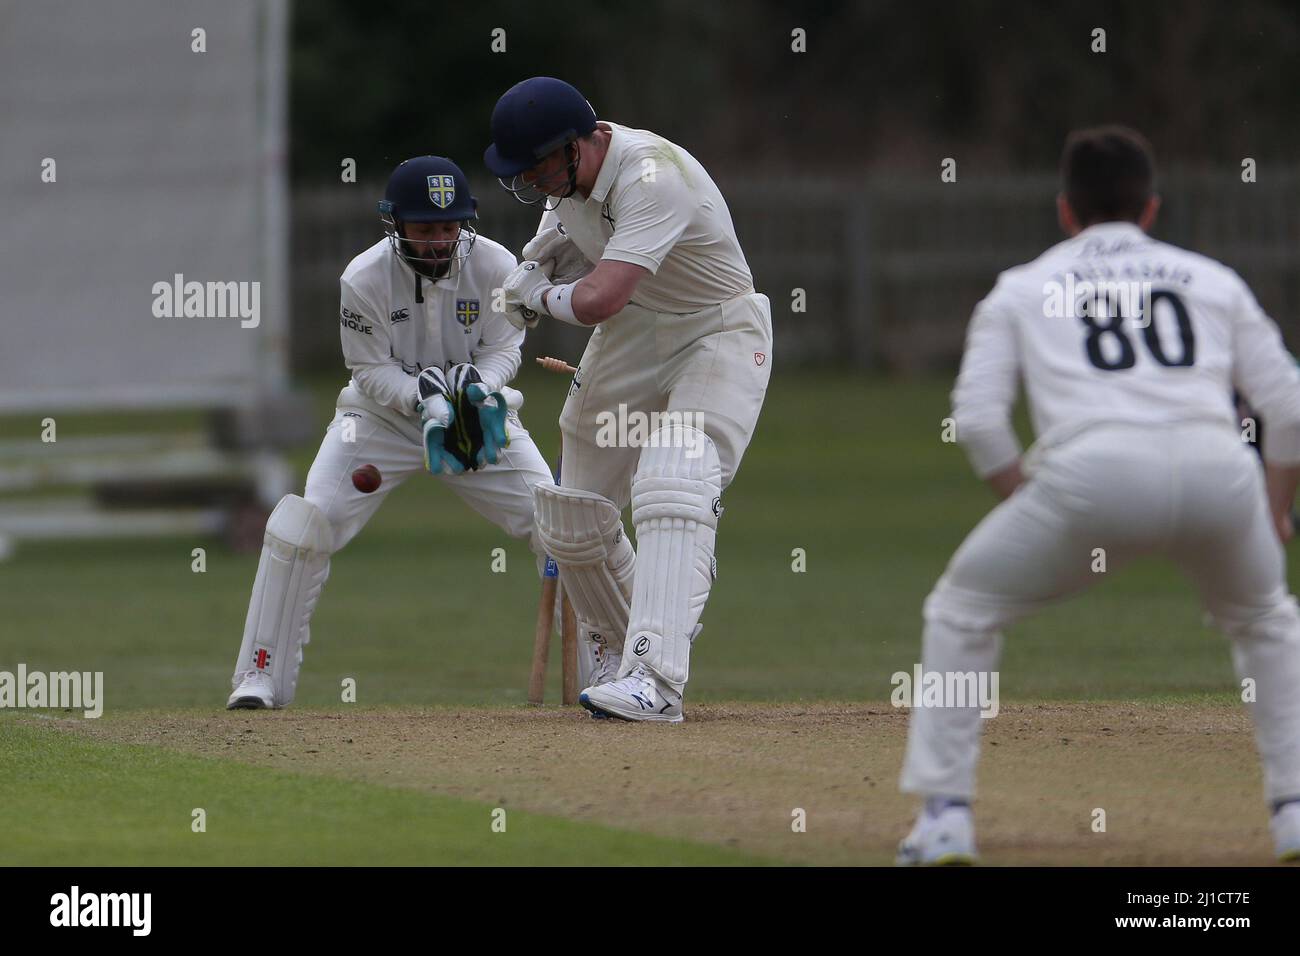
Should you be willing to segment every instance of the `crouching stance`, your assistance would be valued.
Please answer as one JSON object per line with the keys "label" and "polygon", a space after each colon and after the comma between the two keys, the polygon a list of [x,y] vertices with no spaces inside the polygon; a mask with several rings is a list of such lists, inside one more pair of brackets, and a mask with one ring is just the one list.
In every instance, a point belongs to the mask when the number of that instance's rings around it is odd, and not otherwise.
{"label": "crouching stance", "polygon": [[[514,538],[527,539],[540,561],[543,551],[533,529],[533,487],[552,483],[548,467],[517,416],[522,397],[507,385],[519,368],[523,333],[490,307],[516,260],[511,252],[473,231],[476,205],[462,171],[448,159],[426,156],[404,161],[391,176],[380,209],[387,236],[353,260],[342,276],[340,326],[343,350],[352,379],[339,395],[336,412],[308,475],[304,496],[286,495],[269,518],[234,674],[228,708],[279,708],[292,703],[313,613],[329,574],[331,555],[345,546],[377,510],[385,497],[412,474],[427,469],[449,485],[469,506]],[[353,486],[351,473],[366,463],[376,466],[382,478],[380,487],[367,495]]]}
{"label": "crouching stance", "polygon": [[[975,309],[953,398],[956,432],[977,471],[1004,500],[965,539],[925,603],[921,666],[927,674],[986,674],[998,668],[1002,629],[1055,601],[1080,593],[1095,581],[1094,560],[1100,548],[1111,571],[1141,555],[1163,555],[1182,570],[1229,641],[1238,677],[1256,685],[1252,714],[1278,858],[1300,860],[1300,614],[1288,588],[1282,543],[1292,535],[1290,512],[1300,474],[1300,375],[1277,330],[1240,277],[1214,260],[1146,236],[1158,210],[1149,148],[1133,131],[1106,128],[1074,133],[1067,143],[1058,215],[1068,238],[1029,264],[1002,273],[994,290]],[[901,863],[972,863],[976,853],[972,810],[981,718],[976,706],[913,707],[900,787],[924,799],[918,821],[899,849]],[[1263,467],[1241,440],[1230,399],[1234,386],[1260,410],[1269,429]],[[1023,379],[1039,436],[1037,446],[1023,464],[1009,413]],[[1063,284],[1080,283],[1072,315],[1046,303]]]}

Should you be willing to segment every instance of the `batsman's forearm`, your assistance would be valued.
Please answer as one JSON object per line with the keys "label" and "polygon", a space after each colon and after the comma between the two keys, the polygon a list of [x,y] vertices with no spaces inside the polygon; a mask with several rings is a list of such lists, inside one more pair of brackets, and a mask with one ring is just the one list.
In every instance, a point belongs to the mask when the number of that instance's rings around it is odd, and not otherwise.
{"label": "batsman's forearm", "polygon": [[601,292],[591,283],[584,278],[572,284],[569,302],[575,321],[571,321],[554,309],[551,297],[555,290],[548,291],[545,304],[552,315],[572,324],[589,327],[594,326],[610,316],[604,313]]}

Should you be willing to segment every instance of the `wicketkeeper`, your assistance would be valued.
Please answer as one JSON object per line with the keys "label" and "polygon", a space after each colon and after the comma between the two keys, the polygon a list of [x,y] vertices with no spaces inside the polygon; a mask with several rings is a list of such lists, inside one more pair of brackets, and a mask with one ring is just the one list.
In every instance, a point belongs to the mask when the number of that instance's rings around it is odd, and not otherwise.
{"label": "wicketkeeper", "polygon": [[[406,160],[392,173],[379,209],[386,236],[352,261],[341,277],[340,329],[344,358],[353,378],[339,395],[336,412],[308,475],[304,496],[288,495],[275,508],[268,523],[232,684],[228,708],[281,708],[292,702],[312,614],[329,573],[331,555],[346,545],[398,485],[425,467],[451,487],[469,506],[513,537],[527,539],[540,561],[544,551],[533,529],[533,487],[552,484],[550,470],[516,414],[523,397],[507,386],[518,370],[524,333],[493,308],[499,290],[517,263],[513,253],[473,230],[477,204],[461,169],[446,158],[426,156]],[[367,495],[352,485],[352,471],[372,463],[382,475],[381,487]]]}

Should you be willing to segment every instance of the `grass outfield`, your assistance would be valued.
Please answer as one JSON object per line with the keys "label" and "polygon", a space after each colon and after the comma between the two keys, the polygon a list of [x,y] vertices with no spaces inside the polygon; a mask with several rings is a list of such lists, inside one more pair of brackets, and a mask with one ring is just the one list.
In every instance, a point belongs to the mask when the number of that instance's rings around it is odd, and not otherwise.
{"label": "grass outfield", "polygon": [[[486,804],[378,784],[344,781],[332,776],[250,767],[224,760],[178,754],[153,746],[99,744],[31,720],[0,718],[0,748],[6,772],[0,776],[1,862],[6,865],[396,865],[400,866],[549,864],[554,865],[738,865],[764,862],[725,848],[618,830],[608,827]],[[195,832],[195,808],[204,810],[203,832]]]}
{"label": "grass outfield", "polygon": [[[33,721],[30,714],[0,714],[0,762],[24,768],[0,784],[0,860],[12,862],[236,862],[254,839],[211,825],[202,844],[188,832],[191,806],[221,807],[220,818],[258,812],[249,790],[267,790],[266,826],[285,831],[291,860],[329,862],[579,862],[564,853],[581,805],[539,799],[530,838],[488,850],[478,840],[493,802],[491,765],[463,793],[443,783],[421,793],[387,787],[384,772],[350,774],[345,760],[313,771],[310,760],[252,767],[192,739],[182,753],[155,751],[135,730],[179,718],[193,730],[223,707],[257,557],[229,554],[216,539],[174,539],[24,545],[0,573],[0,669],[104,671],[105,717],[68,735],[64,721]],[[957,544],[993,503],[990,493],[972,477],[960,450],[939,440],[950,381],[784,374],[774,379],[757,436],[726,499],[719,537],[719,575],[694,654],[687,705],[820,704],[807,713],[823,715],[839,701],[888,712],[891,673],[910,670],[919,655],[920,604]],[[352,720],[394,709],[473,708],[507,716],[524,701],[538,588],[530,553],[473,514],[433,479],[419,475],[393,494],[370,525],[336,559],[313,626],[294,710],[314,720]],[[1009,630],[1001,673],[1002,701],[1090,700],[1223,708],[1236,700],[1227,646],[1203,621],[1191,589],[1169,568],[1146,562],[1104,581],[1091,593]],[[706,826],[699,846],[654,841],[634,850],[619,829],[588,831],[577,843],[629,850],[637,861],[727,862],[736,858],[711,845]],[[566,380],[528,371],[520,384],[528,398],[522,416],[549,459],[557,449],[556,419]],[[892,750],[860,793],[863,802],[893,791],[897,763]],[[885,862],[874,847],[798,859]],[[109,830],[138,839],[91,838],[85,829],[97,806]],[[316,387],[322,428],[340,381]],[[252,715],[280,723],[249,724],[256,740],[282,726],[284,715]],[[60,418],[59,438],[103,425]],[[376,830],[356,822],[356,838],[340,836],[375,802]],[[152,798],[165,796],[181,818],[158,820]],[[288,759],[308,752],[305,742],[275,738]],[[36,417],[0,426],[6,435],[40,428]],[[491,573],[492,550],[506,547],[508,573]],[[193,547],[207,548],[207,573],[191,572]],[[356,679],[357,704],[340,702],[343,679]],[[761,859],[772,849],[759,841],[739,845]],[[793,549],[806,554],[806,573],[791,571]],[[847,743],[827,759],[853,761],[855,750]],[[399,820],[421,820],[409,842]],[[527,787],[514,792],[516,806],[530,807]],[[296,454],[302,476],[315,448]],[[559,695],[554,654],[549,699]],[[208,803],[190,795],[187,781],[195,781]],[[456,840],[466,826],[476,835],[469,845]],[[1250,746],[1243,727],[1231,746]],[[835,785],[859,786],[862,773]],[[1259,783],[1248,780],[1251,808]]]}
{"label": "grass outfield", "polygon": [[[958,448],[939,441],[940,420],[947,412],[947,381],[904,382],[820,375],[808,380],[779,376],[769,394],[757,436],[726,498],[718,549],[719,574],[692,659],[691,700],[887,699],[890,674],[909,669],[919,653],[920,604],[957,544],[993,503],[989,492],[972,477]],[[530,552],[472,513],[433,479],[418,475],[392,494],[371,524],[337,557],[314,620],[297,702],[317,708],[339,707],[342,678],[356,678],[359,704],[507,705],[524,701],[538,588]],[[238,647],[257,556],[230,554],[215,539],[176,539],[27,544],[0,571],[0,666],[22,660],[33,670],[103,670],[109,707],[189,707],[221,703]],[[1142,563],[1100,583],[1092,593],[1009,631],[1001,688],[1007,698],[1120,697],[1232,691],[1227,647],[1203,622],[1190,588],[1170,568]],[[526,377],[524,419],[549,459],[558,447],[555,420],[565,380],[537,372]],[[207,573],[191,572],[191,549],[207,548]],[[507,550],[507,573],[491,573],[492,550]],[[805,551],[807,572],[791,572],[793,549]],[[320,388],[322,424],[333,396]],[[302,475],[315,449],[296,455]],[[74,422],[60,422],[60,436],[76,433]]]}

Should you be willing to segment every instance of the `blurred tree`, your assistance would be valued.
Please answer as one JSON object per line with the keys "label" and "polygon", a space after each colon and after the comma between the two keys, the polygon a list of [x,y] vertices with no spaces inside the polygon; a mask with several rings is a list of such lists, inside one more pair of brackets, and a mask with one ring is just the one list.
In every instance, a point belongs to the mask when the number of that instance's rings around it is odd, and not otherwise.
{"label": "blurred tree", "polygon": [[[1289,159],[1300,153],[1300,127],[1295,122],[1300,73],[1300,13],[1294,0],[1198,0],[1170,5],[1101,0],[1085,6],[1009,5],[1003,0],[807,3],[674,0],[444,4],[418,0],[314,0],[294,5],[292,76],[292,168],[297,178],[335,179],[344,156],[358,159],[360,179],[382,179],[401,157],[432,151],[452,155],[479,181],[492,104],[509,85],[532,74],[560,75],[584,90],[601,116],[662,132],[731,174],[796,170],[851,172],[871,167],[927,169],[948,154],[989,169],[1054,167],[1065,132],[1073,126],[1106,121],[1128,122],[1149,134],[1162,161],[1236,167],[1242,156]],[[791,52],[791,29],[807,31],[807,53]],[[1106,29],[1107,53],[1091,52],[1092,29]],[[506,30],[506,53],[491,53],[492,30]]]}

